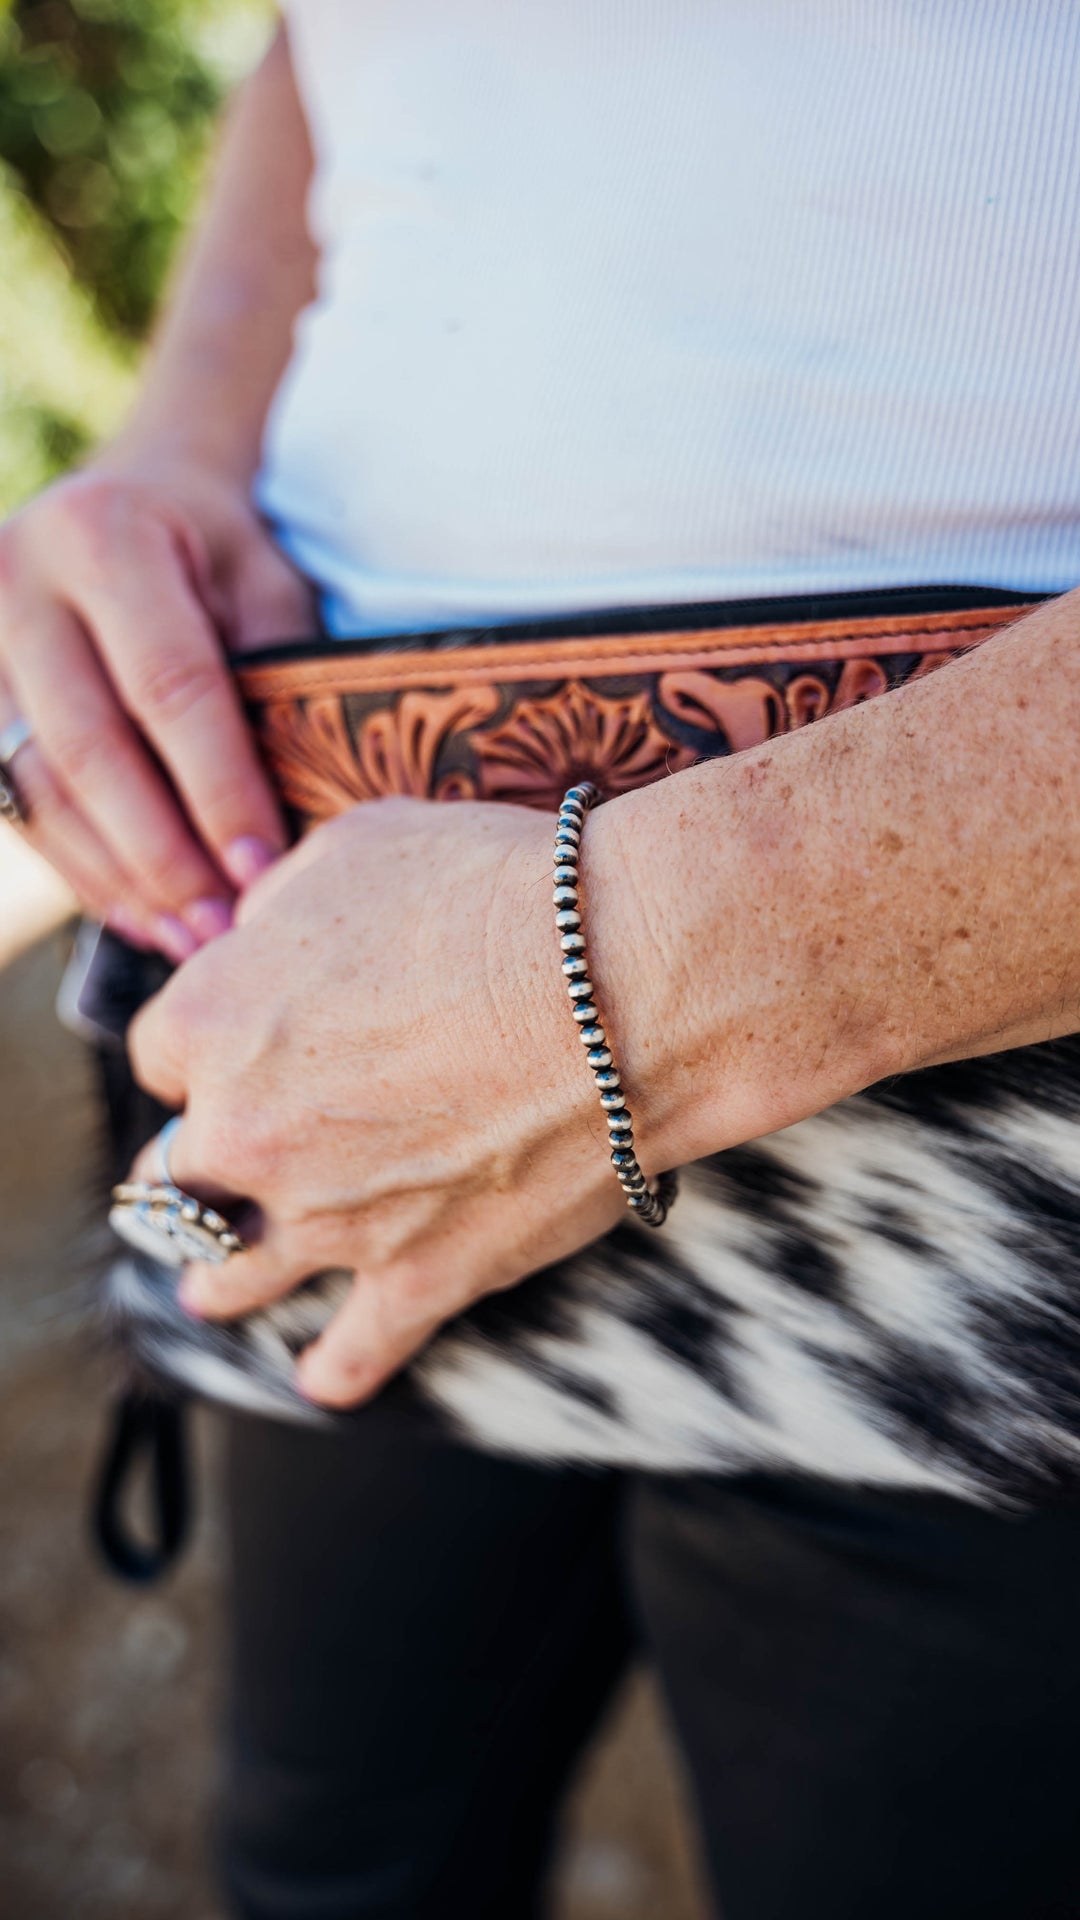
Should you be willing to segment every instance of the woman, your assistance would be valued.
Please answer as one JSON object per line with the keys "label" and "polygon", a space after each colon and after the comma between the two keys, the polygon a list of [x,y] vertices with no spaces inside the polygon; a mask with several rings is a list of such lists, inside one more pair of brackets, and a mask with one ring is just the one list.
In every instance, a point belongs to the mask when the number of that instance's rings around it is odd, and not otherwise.
{"label": "woman", "polygon": [[[915,1263],[888,1312],[924,1335],[915,1372],[872,1381],[855,1451],[831,1439],[837,1403],[779,1364],[778,1330],[803,1313],[808,1365],[823,1311],[852,1340],[869,1309],[821,1258],[778,1273],[760,1338],[751,1442],[724,1472],[550,1472],[458,1444],[376,1394],[452,1315],[593,1242],[622,1216],[551,946],[548,819],[517,807],[388,800],[349,812],[290,854],[222,656],[312,630],[344,638],[472,628],[600,608],[777,599],[939,584],[1051,597],[977,652],[885,699],[620,797],[583,827],[589,949],[650,1176],[851,1107],[859,1091],[940,1062],[1012,1057],[1049,1166],[1067,1162],[1075,1057],[1046,1044],[1080,1029],[1073,822],[1080,561],[1075,118],[1080,22],[1054,6],[917,9],[560,0],[541,7],[309,0],[236,102],[215,189],[129,426],[86,470],[34,503],[2,533],[0,752],[25,829],[101,918],[179,965],[132,1033],[138,1077],[183,1116],[170,1167],[183,1188],[252,1196],[264,1226],[247,1252],[184,1274],[190,1312],[227,1320],[331,1265],[356,1275],[341,1310],[299,1364],[302,1391],[325,1407],[368,1406],[345,1440],[238,1423],[231,1452],[235,1704],[225,1874],[241,1915],[500,1916],[536,1911],[556,1794],[637,1637],[658,1660],[695,1786],[718,1896],[733,1920],[809,1914],[1055,1915],[1075,1910],[1076,1520],[1069,1195],[1046,1174],[1029,1219],[1053,1221],[1031,1313],[992,1300],[961,1328],[916,1282],[936,1253],[901,1217],[878,1225]],[[977,1458],[1007,1454],[958,1353],[984,1373],[1028,1339],[1039,1442],[1011,1461],[1023,1519]],[[909,1082],[946,1144],[956,1111],[933,1075]],[[978,1233],[958,1204],[948,1232]]]}

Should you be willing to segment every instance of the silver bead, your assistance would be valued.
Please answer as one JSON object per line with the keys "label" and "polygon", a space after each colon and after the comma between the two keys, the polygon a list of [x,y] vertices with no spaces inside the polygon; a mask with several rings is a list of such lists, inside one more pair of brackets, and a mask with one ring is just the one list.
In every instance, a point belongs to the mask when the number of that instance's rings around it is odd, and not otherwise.
{"label": "silver bead", "polygon": [[617,1090],[620,1084],[620,1078],[618,1072],[613,1067],[606,1069],[597,1069],[595,1073],[596,1083],[601,1092],[607,1092]]}
{"label": "silver bead", "polygon": [[584,820],[584,810],[574,803],[564,804],[559,811],[557,823],[557,830],[565,826],[575,829],[580,834]]}
{"label": "silver bead", "polygon": [[602,1026],[598,1023],[582,1027],[579,1037],[586,1046],[602,1045],[606,1037]]}
{"label": "silver bead", "polygon": [[587,1056],[588,1064],[595,1069],[603,1068],[609,1066],[613,1063],[613,1057],[609,1049],[605,1047],[596,1047],[591,1050]]}
{"label": "silver bead", "polygon": [[590,1024],[596,1021],[598,1017],[598,1010],[593,1003],[588,1002],[577,1005],[572,1008],[572,1018],[580,1024]]}
{"label": "silver bead", "polygon": [[587,962],[583,954],[577,953],[564,958],[561,964],[561,969],[566,976],[583,975],[587,972]]}
{"label": "silver bead", "polygon": [[585,977],[580,977],[570,981],[567,986],[571,998],[577,1000],[591,998],[594,990],[592,981]]}
{"label": "silver bead", "polygon": [[553,896],[554,905],[558,908],[571,907],[577,907],[579,900],[578,889],[572,885],[556,885]]}
{"label": "silver bead", "polygon": [[580,929],[581,924],[581,915],[575,908],[567,907],[557,911],[555,918],[556,927],[561,931],[568,931]]}
{"label": "silver bead", "polygon": [[[608,1111],[625,1108],[626,1103],[626,1096],[620,1089],[601,1094],[601,1105]],[[575,1019],[579,1010],[575,1010]]]}
{"label": "silver bead", "polygon": [[586,944],[584,935],[578,931],[563,933],[560,938],[560,946],[564,952],[579,952],[584,950]]}
{"label": "silver bead", "polygon": [[618,1111],[612,1111],[607,1114],[607,1125],[611,1133],[628,1134],[632,1132],[632,1121],[629,1113]]}
{"label": "silver bead", "polygon": [[555,857],[557,863],[554,872],[554,880],[557,885],[561,886],[565,885],[576,889],[578,878],[578,869],[576,864],[569,864],[562,860],[560,850],[556,850]]}

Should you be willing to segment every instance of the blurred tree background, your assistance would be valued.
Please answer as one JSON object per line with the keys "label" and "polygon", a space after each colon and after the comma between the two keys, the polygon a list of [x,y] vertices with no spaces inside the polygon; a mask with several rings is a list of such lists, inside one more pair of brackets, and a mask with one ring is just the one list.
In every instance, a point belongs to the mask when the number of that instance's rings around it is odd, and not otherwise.
{"label": "blurred tree background", "polygon": [[0,0],[0,514],[51,479],[111,427],[122,410],[175,245],[193,206],[220,103],[235,80],[256,58],[271,19],[268,0]]}

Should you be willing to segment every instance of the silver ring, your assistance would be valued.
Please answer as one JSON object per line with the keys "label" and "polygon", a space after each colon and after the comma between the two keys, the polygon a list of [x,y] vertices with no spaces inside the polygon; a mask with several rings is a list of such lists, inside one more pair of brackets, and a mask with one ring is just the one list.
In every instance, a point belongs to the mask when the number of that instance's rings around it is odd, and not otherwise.
{"label": "silver ring", "polygon": [[182,1122],[183,1115],[176,1115],[169,1120],[159,1133],[156,1142],[161,1162],[163,1185],[179,1189],[171,1171],[170,1160],[171,1149]]}
{"label": "silver ring", "polygon": [[217,1265],[247,1250],[244,1242],[230,1222],[215,1209],[206,1206],[177,1185],[171,1172],[170,1152],[184,1116],[176,1114],[166,1124],[156,1139],[163,1177],[160,1182],[123,1183],[113,1189],[109,1223],[118,1236],[135,1249],[176,1269],[195,1260]]}
{"label": "silver ring", "polygon": [[32,738],[32,728],[22,716],[18,716],[0,730],[0,818],[15,826],[24,826],[28,819],[28,810],[16,780],[11,770],[11,764],[17,754]]}
{"label": "silver ring", "polygon": [[0,730],[0,766],[8,766],[22,747],[33,738],[33,731],[28,721],[20,715],[16,717]]}
{"label": "silver ring", "polygon": [[147,1183],[124,1183],[114,1188],[108,1220],[113,1231],[130,1246],[169,1267],[178,1268],[197,1260],[217,1266],[247,1249],[243,1239],[220,1213],[203,1205],[196,1198],[171,1185],[154,1185]]}

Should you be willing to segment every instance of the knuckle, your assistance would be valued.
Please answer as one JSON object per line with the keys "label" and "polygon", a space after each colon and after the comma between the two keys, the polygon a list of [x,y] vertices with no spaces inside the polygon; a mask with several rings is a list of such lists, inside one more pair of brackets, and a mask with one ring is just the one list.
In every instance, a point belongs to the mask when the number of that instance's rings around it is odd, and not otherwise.
{"label": "knuckle", "polygon": [[152,1089],[163,1082],[170,1083],[177,1069],[199,1043],[202,1029],[211,1015],[213,997],[206,990],[199,972],[199,956],[195,956],[169,983],[137,1012],[128,1029],[128,1049],[137,1078]]}
{"label": "knuckle", "polygon": [[258,1154],[252,1151],[243,1116],[235,1108],[221,1112],[215,1112],[202,1132],[200,1144],[200,1164],[206,1169],[206,1177],[228,1193],[253,1198],[265,1195],[267,1188]]}
{"label": "knuckle", "polygon": [[169,531],[163,522],[160,504],[146,487],[121,478],[88,474],[61,483],[49,499],[49,525],[43,529],[54,545],[67,551],[74,561],[75,576],[84,591],[100,598],[116,593],[118,561],[141,556],[145,561],[169,545]]}
{"label": "knuckle", "polygon": [[220,671],[214,662],[189,659],[176,655],[159,655],[147,659],[131,676],[131,697],[137,711],[168,727],[180,722],[207,700],[220,685]]}
{"label": "knuckle", "polygon": [[123,745],[121,730],[105,720],[97,725],[76,718],[66,722],[58,719],[53,725],[49,746],[52,758],[66,781],[76,789],[84,785],[92,785],[100,773],[110,781],[114,778],[118,755]]}
{"label": "knuckle", "polygon": [[179,909],[188,903],[196,889],[197,877],[193,864],[193,851],[179,832],[175,835],[166,832],[157,838],[152,849],[141,856],[139,864],[140,878],[150,896],[163,904]]}
{"label": "knuckle", "polygon": [[242,1191],[242,1127],[239,1111],[217,1098],[200,1107],[197,1128],[189,1123],[188,1149],[203,1175],[230,1191]]}
{"label": "knuckle", "polygon": [[249,1105],[236,1098],[234,1089],[217,1099],[211,1112],[199,1127],[199,1156],[208,1173],[231,1190],[247,1195],[265,1193],[275,1184],[281,1161],[281,1145],[275,1128],[262,1120]]}
{"label": "knuckle", "polygon": [[50,531],[72,545],[84,560],[92,562],[113,554],[124,516],[124,490],[114,482],[89,477],[69,481],[56,489],[47,502]]}
{"label": "knuckle", "polygon": [[214,801],[221,809],[239,813],[250,810],[253,789],[258,783],[260,776],[256,768],[249,769],[235,761],[230,761],[217,772],[213,785],[212,794]]}
{"label": "knuckle", "polygon": [[280,1188],[285,1167],[289,1156],[281,1125],[273,1110],[264,1103],[255,1103],[246,1109],[238,1130],[241,1142],[239,1150],[250,1178],[263,1190],[269,1187]]}
{"label": "knuckle", "polygon": [[153,1001],[135,1015],[127,1029],[127,1050],[132,1070],[138,1083],[152,1093],[166,1093],[172,1085],[174,1062],[179,1055],[168,1015]]}
{"label": "knuckle", "polygon": [[345,1406],[355,1404],[375,1389],[381,1377],[377,1362],[371,1355],[345,1346],[338,1342],[332,1360],[332,1374],[329,1374],[329,1355],[327,1373],[319,1395],[325,1404]]}
{"label": "knuckle", "polygon": [[172,978],[161,997],[161,1010],[168,1020],[170,1030],[186,1050],[197,1047],[204,1051],[216,1050],[220,1022],[211,969],[205,963],[210,956],[200,952],[186,963],[183,969]]}

